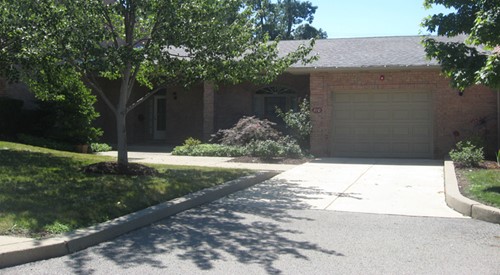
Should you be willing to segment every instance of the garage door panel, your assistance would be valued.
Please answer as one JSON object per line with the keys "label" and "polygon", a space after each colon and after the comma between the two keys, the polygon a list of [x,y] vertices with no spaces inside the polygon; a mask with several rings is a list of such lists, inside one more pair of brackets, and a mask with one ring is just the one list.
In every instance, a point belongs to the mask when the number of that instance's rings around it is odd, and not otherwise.
{"label": "garage door panel", "polygon": [[358,94],[353,94],[353,96],[351,96],[351,101],[357,104],[361,104],[363,103],[367,104],[368,103],[373,102],[373,100],[372,96],[368,94],[364,95]]}
{"label": "garage door panel", "polygon": [[403,102],[405,103],[410,101],[411,99],[410,95],[407,93],[393,93],[392,100],[392,102],[396,103]]}
{"label": "garage door panel", "polygon": [[410,137],[411,137],[411,130],[409,126],[394,126],[394,128],[392,130],[392,137],[397,139],[398,140],[402,140],[400,139],[405,138],[406,143],[407,142],[410,140],[406,140]]}
{"label": "garage door panel", "polygon": [[391,112],[387,110],[375,110],[372,115],[373,119],[378,120],[388,120],[392,118],[393,116],[392,112]]}
{"label": "garage door panel", "polygon": [[396,120],[410,120],[412,117],[411,112],[408,110],[396,110],[392,113],[394,114],[393,117]]}
{"label": "garage door panel", "polygon": [[357,143],[356,143],[351,146],[356,153],[362,153],[371,150],[372,146],[371,143],[367,142],[359,142]]}
{"label": "garage door panel", "polygon": [[432,96],[430,92],[387,91],[369,91],[365,92],[333,92],[333,110],[332,155],[342,157],[424,157],[428,158],[432,157],[432,123],[431,102]]}
{"label": "garage door panel", "polygon": [[376,104],[377,103],[385,103],[390,101],[391,99],[391,95],[388,93],[375,93],[377,94],[372,94],[372,100],[371,102]]}
{"label": "garage door panel", "polygon": [[407,154],[411,154],[410,145],[408,142],[393,142],[391,148],[392,153],[396,154],[400,154],[402,153]]}
{"label": "garage door panel", "polygon": [[413,151],[416,152],[422,152],[429,151],[431,149],[429,143],[414,143],[413,146]]}
{"label": "garage door panel", "polygon": [[367,110],[354,110],[353,113],[353,118],[356,120],[371,120],[373,116],[373,111]]}
{"label": "garage door panel", "polygon": [[340,103],[344,103],[351,102],[351,96],[349,94],[345,93],[337,93],[335,94],[334,95],[334,101]]}
{"label": "garage door panel", "polygon": [[413,120],[417,120],[430,121],[431,117],[430,111],[426,112],[418,111],[416,111],[412,113],[412,118]]}
{"label": "garage door panel", "polygon": [[372,145],[372,150],[376,153],[382,153],[387,152],[391,150],[391,143],[376,143]]}
{"label": "garage door panel", "polygon": [[430,127],[424,126],[414,126],[413,129],[413,135],[417,138],[430,139],[431,137],[431,132],[429,128]]}
{"label": "garage door panel", "polygon": [[353,137],[352,130],[350,127],[338,127],[333,133],[336,137],[338,141],[344,140],[348,140]]}
{"label": "garage door panel", "polygon": [[391,131],[390,127],[385,127],[381,126],[374,129],[373,130],[373,137],[378,140],[387,139],[389,139],[391,136],[390,130]]}
{"label": "garage door panel", "polygon": [[333,115],[337,117],[339,121],[347,121],[352,117],[351,113],[349,109],[345,110],[347,109],[341,110],[343,109],[338,109],[340,110],[335,110],[333,111]]}

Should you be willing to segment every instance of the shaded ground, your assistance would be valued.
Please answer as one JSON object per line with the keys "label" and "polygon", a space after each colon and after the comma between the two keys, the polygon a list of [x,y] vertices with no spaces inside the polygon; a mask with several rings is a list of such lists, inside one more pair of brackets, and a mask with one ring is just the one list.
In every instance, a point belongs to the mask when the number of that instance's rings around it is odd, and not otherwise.
{"label": "shaded ground", "polygon": [[136,163],[129,163],[125,166],[121,166],[116,162],[100,162],[98,163],[92,164],[83,168],[82,171],[86,173],[95,174],[106,174],[121,175],[144,176],[146,175],[151,176],[155,176],[159,174],[158,170],[154,168],[144,165]]}
{"label": "shaded ground", "polygon": [[[116,169],[116,165],[109,162],[110,158],[99,156],[69,153],[18,144],[0,142],[0,235],[8,235],[38,237],[44,237],[66,232],[79,228],[106,221],[178,197],[234,179],[250,173],[243,170],[229,169],[184,167],[160,165],[155,167],[160,171],[154,176],[134,176],[89,174],[81,172],[81,168],[101,161],[101,169]],[[151,171],[142,165],[130,164],[142,171]]]}
{"label": "shaded ground", "polygon": [[469,219],[410,217],[353,213],[319,210],[311,210],[309,205],[303,202],[303,197],[312,198],[324,195],[322,190],[314,188],[303,188],[298,184],[281,180],[272,180],[265,184],[260,184],[217,201],[182,213],[160,222],[91,248],[62,257],[1,270],[3,274],[53,274],[55,269],[60,274],[295,274],[497,274],[500,267],[500,232],[497,225]]}

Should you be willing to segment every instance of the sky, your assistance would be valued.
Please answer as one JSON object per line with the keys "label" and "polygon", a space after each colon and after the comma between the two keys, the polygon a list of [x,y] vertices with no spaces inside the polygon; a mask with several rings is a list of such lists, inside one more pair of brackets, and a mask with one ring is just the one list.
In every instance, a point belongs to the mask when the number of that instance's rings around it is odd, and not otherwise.
{"label": "sky", "polygon": [[442,12],[447,14],[447,10],[443,6],[434,7],[430,10],[426,10],[423,6],[424,0],[309,0],[314,6],[318,6],[312,25],[317,28],[321,28],[327,32],[329,38],[367,37],[411,35],[428,34],[420,25],[423,18],[430,15]]}

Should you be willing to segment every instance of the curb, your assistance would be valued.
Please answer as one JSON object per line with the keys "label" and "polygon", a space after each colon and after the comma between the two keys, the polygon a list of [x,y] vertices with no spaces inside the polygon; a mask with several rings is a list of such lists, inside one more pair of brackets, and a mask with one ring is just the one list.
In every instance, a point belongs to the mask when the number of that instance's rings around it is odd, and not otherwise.
{"label": "curb", "polygon": [[465,197],[460,193],[453,163],[451,160],[445,160],[444,167],[445,191],[445,200],[448,206],[466,216],[469,216],[475,219],[486,221],[488,222],[500,224],[500,209],[493,207],[485,205]]}
{"label": "curb", "polygon": [[0,247],[0,268],[8,267],[23,264],[30,262],[63,256],[115,238],[121,235],[148,225],[168,217],[187,210],[216,200],[228,195],[269,179],[280,173],[272,171],[262,171],[255,174],[230,181],[220,185],[206,189],[147,208],[109,221],[104,222],[88,228],[76,230],[61,237],[57,237],[41,240],[32,240],[25,242],[8,245]]}

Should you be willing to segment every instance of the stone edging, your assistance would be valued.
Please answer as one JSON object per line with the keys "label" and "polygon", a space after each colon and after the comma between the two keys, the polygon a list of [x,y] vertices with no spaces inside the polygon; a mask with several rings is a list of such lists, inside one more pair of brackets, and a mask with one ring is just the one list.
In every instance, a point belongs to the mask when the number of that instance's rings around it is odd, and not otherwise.
{"label": "stone edging", "polygon": [[453,163],[451,160],[445,160],[444,167],[445,191],[445,198],[446,202],[450,207],[464,215],[472,217],[472,218],[494,223],[500,224],[500,209],[493,207],[485,205],[465,197],[460,193]]}
{"label": "stone edging", "polygon": [[31,240],[24,242],[12,244],[0,247],[0,268],[7,267],[50,258],[66,255],[112,239],[124,234],[178,213],[213,201],[271,178],[280,173],[269,171],[262,171],[252,175],[233,180],[221,185],[206,189],[147,208],[91,227],[74,231],[61,237],[57,237],[41,240]]}

